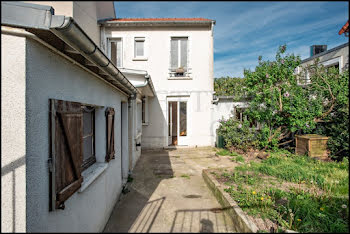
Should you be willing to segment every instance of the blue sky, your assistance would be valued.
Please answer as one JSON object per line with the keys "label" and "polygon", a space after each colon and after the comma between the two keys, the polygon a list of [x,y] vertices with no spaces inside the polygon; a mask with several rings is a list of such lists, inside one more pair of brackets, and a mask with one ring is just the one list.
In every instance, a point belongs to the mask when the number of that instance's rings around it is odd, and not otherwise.
{"label": "blue sky", "polygon": [[214,77],[243,77],[243,68],[253,69],[257,66],[258,56],[262,55],[264,60],[273,60],[279,45],[287,44],[287,53],[293,53],[299,55],[304,59],[309,57],[310,46],[314,44],[326,44],[329,49],[349,41],[349,38],[337,33],[349,18],[349,5],[348,1],[316,2],[236,2],[218,1],[212,2],[208,1],[198,2],[185,1],[177,2],[142,2],[116,1],[115,6],[117,18],[144,18],[201,17],[217,20],[214,29]]}

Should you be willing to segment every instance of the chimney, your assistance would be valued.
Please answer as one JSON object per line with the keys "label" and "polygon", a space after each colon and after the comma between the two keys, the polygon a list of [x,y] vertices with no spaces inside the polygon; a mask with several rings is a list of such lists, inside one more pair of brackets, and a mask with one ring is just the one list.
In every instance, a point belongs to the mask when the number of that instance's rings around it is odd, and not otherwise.
{"label": "chimney", "polygon": [[314,56],[315,55],[323,52],[327,50],[327,45],[314,45],[310,46],[310,57]]}

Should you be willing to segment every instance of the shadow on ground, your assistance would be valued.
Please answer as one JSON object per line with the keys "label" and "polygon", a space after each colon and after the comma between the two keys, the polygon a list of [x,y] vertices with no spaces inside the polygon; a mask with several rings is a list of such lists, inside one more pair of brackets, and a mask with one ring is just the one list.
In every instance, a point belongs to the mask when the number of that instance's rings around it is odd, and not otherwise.
{"label": "shadow on ground", "polygon": [[202,177],[202,169],[206,169],[209,166],[227,166],[227,163],[233,162],[216,159],[212,148],[204,149],[173,149],[154,151],[143,151],[141,156],[133,171],[133,180],[127,187],[129,192],[121,195],[120,199],[115,206],[106,226],[103,232],[231,232],[234,230],[230,218],[225,213],[211,192],[207,187]]}

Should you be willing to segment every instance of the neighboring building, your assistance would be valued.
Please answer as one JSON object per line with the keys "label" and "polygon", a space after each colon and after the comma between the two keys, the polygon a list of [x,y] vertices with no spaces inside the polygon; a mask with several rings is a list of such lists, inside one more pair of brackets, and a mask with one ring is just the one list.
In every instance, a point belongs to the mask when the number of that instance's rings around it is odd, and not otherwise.
{"label": "neighboring building", "polygon": [[[2,166],[1,171],[1,228],[3,232],[98,232],[102,231],[120,194],[129,174],[132,170],[141,151],[139,133],[142,125],[140,105],[142,97],[147,98],[155,95],[150,77],[141,72],[135,75],[134,80],[129,80],[100,49],[99,41],[101,37],[97,20],[107,18],[115,18],[113,2],[45,2],[50,6],[19,2],[1,2],[1,56],[2,60],[1,79],[1,162]],[[55,12],[52,5],[56,7]]]}
{"label": "neighboring building", "polygon": [[[310,57],[306,59],[302,60],[300,66],[296,68],[295,72],[300,75],[298,82],[303,85],[310,83],[310,74],[308,70],[302,71],[309,65],[314,64],[316,59],[319,59],[319,64],[321,64],[327,68],[332,67],[332,66],[338,68],[340,73],[345,69],[349,67],[349,44],[348,42],[328,50],[323,45],[324,50],[316,48],[312,45],[310,52]],[[316,52],[316,54],[313,53]]]}
{"label": "neighboring building", "polygon": [[142,148],[161,148],[175,145],[182,146],[205,146],[214,145],[215,136],[211,128],[213,121],[213,107],[211,103],[213,96],[213,32],[214,20],[199,18],[126,18],[124,19],[112,19],[100,21],[103,38],[101,41],[105,46],[101,48],[110,56],[111,60],[115,62],[122,72],[124,68],[130,70],[130,74],[125,73],[128,78],[132,75],[132,68],[137,74],[143,71],[152,77],[155,91],[157,95],[143,100],[144,106],[140,105],[144,112],[144,120],[142,130]]}

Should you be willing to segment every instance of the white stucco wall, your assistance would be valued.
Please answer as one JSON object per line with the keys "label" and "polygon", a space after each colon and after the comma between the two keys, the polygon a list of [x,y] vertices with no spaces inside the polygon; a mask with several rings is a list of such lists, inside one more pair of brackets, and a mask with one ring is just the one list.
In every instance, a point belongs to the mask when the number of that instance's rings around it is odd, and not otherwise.
{"label": "white stucco wall", "polygon": [[[98,232],[102,231],[117,200],[122,188],[121,169],[121,101],[128,101],[124,96],[107,84],[78,67],[62,57],[54,53],[35,41],[28,39],[26,43],[26,91],[26,161],[27,187],[26,191],[27,227],[28,232],[38,231],[43,232]],[[66,209],[49,212],[49,192],[48,167],[47,162],[49,155],[49,98],[80,102],[114,108],[116,113],[115,118],[115,159],[110,161],[106,170],[84,191],[75,193],[65,203]],[[106,142],[104,109],[97,109],[96,124],[96,155],[97,161],[103,162],[106,154]]]}
{"label": "white stucco wall", "polygon": [[[122,67],[134,69],[146,70],[151,76],[157,96],[149,99],[149,126],[143,126],[142,135],[142,148],[156,148],[168,146],[167,134],[168,136],[167,113],[167,98],[176,96],[181,97],[188,97],[188,133],[188,146],[197,146],[211,145],[213,136],[210,131],[211,119],[211,104],[213,89],[213,39],[211,30],[209,26],[173,27],[144,27],[106,27],[105,32],[106,38],[111,37],[118,37],[122,38],[123,56]],[[191,80],[169,80],[170,52],[170,39],[175,36],[187,36],[189,39],[189,66],[192,70]],[[147,61],[137,61],[133,60],[134,52],[134,37],[145,37],[145,48]]]}
{"label": "white stucco wall", "polygon": [[26,89],[25,74],[26,65],[25,62],[25,38],[1,34],[1,185],[1,228],[2,232],[26,232],[26,118],[25,113],[26,109],[25,104]]}
{"label": "white stucco wall", "polygon": [[243,108],[248,107],[248,103],[246,102],[240,102],[234,101],[231,99],[220,99],[218,103],[214,105],[213,106],[213,118],[211,128],[211,132],[212,130],[214,137],[213,136],[214,143],[216,140],[216,131],[220,125],[219,120],[223,119],[226,120],[234,116],[236,108]]}

